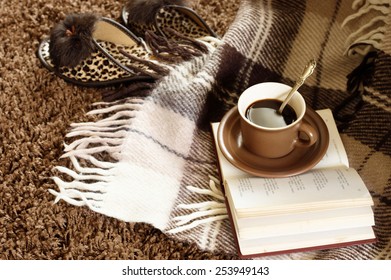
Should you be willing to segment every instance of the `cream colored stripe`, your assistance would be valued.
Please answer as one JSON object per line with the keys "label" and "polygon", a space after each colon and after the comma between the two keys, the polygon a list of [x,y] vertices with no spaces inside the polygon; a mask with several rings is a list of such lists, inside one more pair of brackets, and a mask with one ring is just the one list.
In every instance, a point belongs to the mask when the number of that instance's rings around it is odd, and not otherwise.
{"label": "cream colored stripe", "polygon": [[[346,75],[352,71],[361,61],[361,57],[348,58],[343,56],[345,48],[345,40],[349,33],[349,29],[341,29],[341,23],[346,16],[349,9],[350,11],[350,4],[343,0],[334,24],[331,28],[327,44],[323,46],[328,29],[336,7],[327,1],[319,2],[321,1],[310,0],[306,8],[306,14],[303,20],[300,30],[292,47],[291,53],[287,62],[284,75],[290,79],[295,80],[308,60],[312,58],[318,59],[322,51],[322,68],[316,69],[314,75],[310,76],[306,82],[307,85],[313,86],[317,85],[326,88],[342,90],[346,89]],[[316,72],[321,70],[320,85],[316,84],[319,73]]]}
{"label": "cream colored stripe", "polygon": [[[271,7],[271,0],[267,0],[266,7],[264,6],[262,1],[258,1],[260,2],[260,6],[259,8],[261,12],[260,14],[261,16],[259,24],[262,24],[264,27],[259,28],[254,41],[255,42],[252,46],[249,53],[248,58],[252,59],[256,61],[262,61],[263,56],[261,55],[261,51],[260,51],[263,47],[266,41],[266,40],[269,36],[273,21],[273,11]],[[257,55],[256,59],[253,58]],[[265,58],[263,62],[266,62]]]}
{"label": "cream colored stripe", "polygon": [[391,112],[391,98],[388,96],[384,94],[382,94],[372,88],[368,87],[364,88],[370,93],[372,94],[370,95],[365,95],[363,96],[363,100],[384,110],[388,112]]}
{"label": "cream colored stripe", "polygon": [[[268,0],[265,8],[263,1],[259,1],[260,16],[259,23],[259,27],[254,40],[252,46],[250,50],[246,55],[250,60],[260,62],[265,66],[270,67],[268,68],[273,69],[273,65],[274,61],[269,62],[269,60],[263,56],[264,52],[261,51],[264,47],[266,41],[269,36],[272,27],[273,21],[273,11],[271,7],[271,0]],[[244,83],[248,85],[250,75],[252,74],[252,70],[253,64],[250,64],[251,68],[247,69],[246,74],[247,74],[244,78]]]}
{"label": "cream colored stripe", "polygon": [[195,123],[189,119],[182,115],[160,106],[149,99],[149,101],[144,102],[142,110],[139,111],[132,125],[133,130],[138,132],[146,138],[152,139],[155,142],[180,155],[185,156],[188,154],[192,141],[192,137],[195,127]]}
{"label": "cream colored stripe", "polygon": [[[121,151],[118,156],[120,161],[133,163],[143,168],[154,170],[159,173],[179,179],[182,175],[183,170],[186,160],[182,155],[174,152],[165,146],[151,138],[145,136],[145,134],[141,134],[136,131],[129,131],[128,137],[124,141],[124,143],[121,148]],[[130,169],[129,172],[133,172]]]}
{"label": "cream colored stripe", "polygon": [[382,46],[382,50],[389,55],[391,55],[391,18],[391,4],[390,6],[390,11],[387,17],[386,22],[386,26],[388,26],[388,28],[387,28],[384,36],[384,40]]}

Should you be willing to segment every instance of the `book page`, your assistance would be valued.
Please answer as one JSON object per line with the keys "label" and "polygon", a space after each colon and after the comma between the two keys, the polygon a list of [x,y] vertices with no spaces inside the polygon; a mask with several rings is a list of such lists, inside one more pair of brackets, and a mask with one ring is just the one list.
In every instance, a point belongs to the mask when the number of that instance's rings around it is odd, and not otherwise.
{"label": "book page", "polygon": [[329,133],[329,146],[325,155],[322,159],[313,169],[317,169],[334,167],[341,166],[349,167],[349,163],[348,158],[334,119],[332,113],[330,109],[326,109],[322,110],[315,111],[320,115],[324,121],[328,129]]}
{"label": "book page", "polygon": [[353,169],[339,168],[341,169],[332,169],[316,170],[299,175],[285,178],[263,178],[259,177],[237,178],[229,179],[225,181],[226,188],[230,190],[227,193],[233,203],[233,207],[239,218],[254,215],[263,215],[288,213],[291,211],[302,211],[328,209],[342,207],[354,207],[373,205],[372,199],[364,183],[357,172]]}
{"label": "book page", "polygon": [[282,225],[291,228],[296,224],[301,224],[309,227],[316,221],[330,221],[323,223],[331,229],[334,228],[328,225],[335,219],[343,219],[347,224],[351,223],[352,217],[367,217],[371,219],[370,223],[365,225],[374,225],[374,218],[373,211],[371,206],[362,206],[364,207],[344,208],[339,208],[316,211],[296,213],[288,213],[284,214],[255,217],[248,217],[237,220],[239,231],[246,231],[244,230],[260,232],[266,229],[264,228],[271,227],[280,226]]}
{"label": "book page", "polygon": [[342,208],[320,211],[316,211],[279,215],[274,215],[239,219],[236,221],[236,225],[240,238],[243,239],[267,237],[274,237],[282,235],[306,233],[312,232],[333,230],[369,226],[373,226],[375,223],[371,205],[365,207],[349,208]]}
{"label": "book page", "polygon": [[275,252],[279,252],[282,253],[287,250],[301,249],[302,252],[306,248],[323,246],[325,247],[316,249],[325,249],[334,244],[355,242],[357,244],[374,242],[376,237],[371,226],[366,227],[352,228],[337,230],[325,231],[302,234],[254,239],[245,239],[247,240],[238,239],[239,248],[242,255],[260,254],[259,255]]}

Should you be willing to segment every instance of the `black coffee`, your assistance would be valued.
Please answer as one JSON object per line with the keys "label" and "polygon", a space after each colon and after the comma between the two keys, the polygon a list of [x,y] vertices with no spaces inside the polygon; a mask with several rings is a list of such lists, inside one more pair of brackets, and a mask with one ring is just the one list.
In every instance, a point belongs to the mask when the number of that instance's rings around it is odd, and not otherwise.
{"label": "black coffee", "polygon": [[264,100],[256,101],[247,108],[246,113],[246,117],[252,122],[257,125],[270,128],[277,128],[286,126],[296,121],[297,117],[296,113],[291,106],[287,104],[281,114],[278,113],[278,110],[283,102],[275,99],[266,99]]}

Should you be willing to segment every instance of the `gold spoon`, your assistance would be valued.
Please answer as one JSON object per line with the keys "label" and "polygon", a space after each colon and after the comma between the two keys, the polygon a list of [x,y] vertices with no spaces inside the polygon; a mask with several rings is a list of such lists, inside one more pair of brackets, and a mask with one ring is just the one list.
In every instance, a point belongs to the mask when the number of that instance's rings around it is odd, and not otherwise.
{"label": "gold spoon", "polygon": [[289,101],[293,95],[304,82],[313,72],[316,66],[316,61],[313,59],[309,61],[309,62],[305,67],[302,74],[298,80],[296,82],[288,94],[286,98],[282,104],[281,105],[277,112],[280,114],[282,114],[282,112],[286,105]]}

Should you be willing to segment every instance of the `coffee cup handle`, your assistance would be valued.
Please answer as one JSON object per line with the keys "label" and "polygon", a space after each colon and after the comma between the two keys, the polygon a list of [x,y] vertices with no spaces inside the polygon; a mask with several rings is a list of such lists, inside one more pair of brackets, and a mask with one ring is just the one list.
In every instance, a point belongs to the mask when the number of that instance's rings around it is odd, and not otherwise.
{"label": "coffee cup handle", "polygon": [[[300,147],[309,147],[316,143],[318,139],[318,134],[316,130],[310,125],[306,123],[302,123],[300,126],[298,133],[298,137],[295,143],[295,146]],[[305,138],[303,137],[302,136],[303,133],[305,136]]]}

